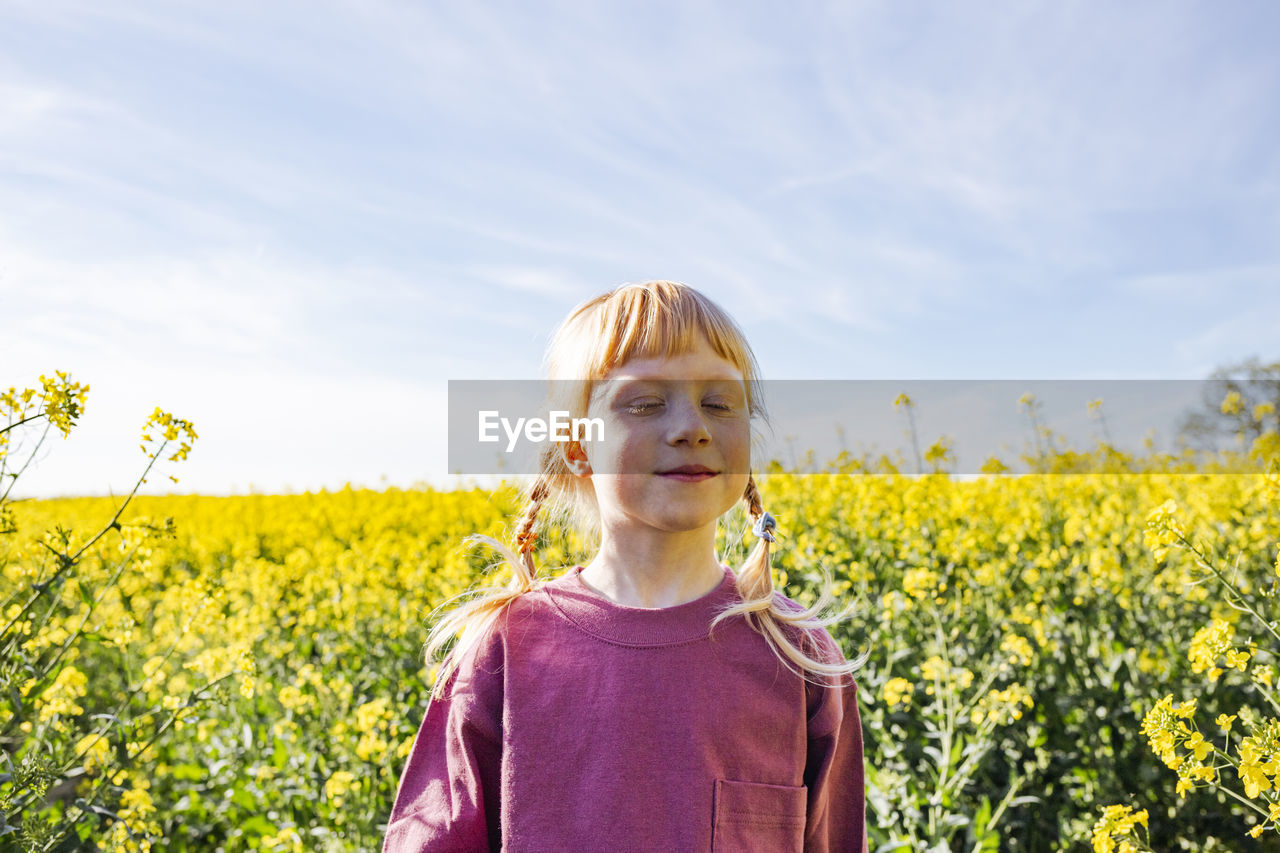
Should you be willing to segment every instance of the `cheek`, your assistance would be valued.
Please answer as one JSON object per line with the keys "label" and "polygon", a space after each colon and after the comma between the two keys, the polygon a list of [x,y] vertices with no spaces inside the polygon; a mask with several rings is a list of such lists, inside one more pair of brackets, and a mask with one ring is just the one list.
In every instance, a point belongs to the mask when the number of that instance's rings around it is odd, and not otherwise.
{"label": "cheek", "polygon": [[733,424],[731,429],[727,430],[722,441],[723,452],[726,458],[726,463],[730,466],[729,472],[735,475],[742,473],[745,487],[745,479],[750,470],[751,458],[751,432],[749,423]]}
{"label": "cheek", "polygon": [[728,504],[726,511],[739,501],[743,499],[746,489],[749,477],[748,473],[744,472],[740,474],[734,473],[726,482],[726,500]]}
{"label": "cheek", "polygon": [[587,449],[588,458],[591,464],[593,474],[607,476],[637,471],[643,461],[640,457],[640,449],[634,437],[626,434],[619,428],[609,429],[611,425],[606,424],[603,440],[593,442]]}

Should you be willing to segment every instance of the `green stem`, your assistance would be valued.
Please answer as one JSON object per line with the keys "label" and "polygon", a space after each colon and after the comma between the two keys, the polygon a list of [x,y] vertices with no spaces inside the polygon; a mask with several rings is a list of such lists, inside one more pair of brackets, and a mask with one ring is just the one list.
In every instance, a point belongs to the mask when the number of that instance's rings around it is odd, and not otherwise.
{"label": "green stem", "polygon": [[[26,460],[18,470],[10,475],[10,482],[3,495],[0,495],[0,503],[6,502],[10,493],[17,481],[31,465],[40,448],[46,440],[51,427],[51,423],[46,423],[44,430]],[[40,415],[18,422],[15,426],[28,420],[33,420]]]}
{"label": "green stem", "polygon": [[43,410],[32,415],[25,417],[2,428],[0,428],[0,434],[6,433],[25,423],[36,420],[42,417],[45,417],[45,413]]}
{"label": "green stem", "polygon": [[[104,591],[92,603],[77,629],[64,643],[52,660],[43,666],[44,673],[41,678],[46,678],[55,669],[57,664],[75,642],[82,634],[84,626],[87,622],[97,604],[105,598],[106,591],[113,587],[139,546],[135,546],[117,565],[111,578],[104,586]],[[8,735],[13,728],[20,721],[16,713],[0,731],[0,735]],[[45,684],[37,684],[32,689],[31,693],[38,694],[42,692]],[[54,609],[50,607],[49,613]]]}
{"label": "green stem", "polygon": [[[1011,781],[1009,789],[995,810],[993,811],[986,828],[988,830],[993,830],[997,825],[1005,810],[1011,803],[1015,796],[1017,791],[1025,780],[1023,777],[1019,777],[1016,773]],[[975,853],[978,853],[978,848],[975,846]]]}
{"label": "green stem", "polygon": [[[36,802],[35,792],[29,791],[13,801],[15,806],[4,818],[11,823],[19,817],[24,809]],[[142,754],[148,748],[173,724],[180,713],[181,709],[170,713],[169,718],[152,736],[136,754]],[[87,805],[93,805],[106,787],[108,782],[115,773],[104,773],[96,782],[89,798],[83,802]],[[228,678],[232,677],[236,673],[228,673],[196,690],[190,695],[193,699],[201,694],[206,692]],[[138,720],[153,715],[153,711],[140,715]],[[127,766],[118,769],[126,769]]]}
{"label": "green stem", "polygon": [[45,544],[59,558],[60,566],[49,579],[37,585],[35,593],[28,601],[21,611],[12,618],[0,632],[0,637],[6,636],[14,624],[18,624],[46,589],[78,561],[79,557],[110,530],[119,528],[119,518],[133,498],[168,442],[166,439],[151,457],[150,461],[129,494],[116,510],[111,520],[73,555],[67,555]]}
{"label": "green stem", "polygon": [[1268,620],[1249,603],[1241,590],[1231,581],[1214,565],[1210,561],[1210,557],[1202,551],[1192,542],[1186,539],[1182,534],[1178,534],[1178,541],[1182,544],[1197,557],[1197,564],[1211,572],[1215,577],[1239,603],[1239,606],[1233,605],[1237,609],[1250,614],[1279,642],[1280,636],[1272,622]]}

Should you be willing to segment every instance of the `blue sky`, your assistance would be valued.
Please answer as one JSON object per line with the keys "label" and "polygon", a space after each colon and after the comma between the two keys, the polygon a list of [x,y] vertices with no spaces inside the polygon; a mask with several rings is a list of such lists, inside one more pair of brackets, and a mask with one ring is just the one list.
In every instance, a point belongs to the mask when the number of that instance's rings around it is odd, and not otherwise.
{"label": "blue sky", "polygon": [[671,277],[701,288],[739,318],[769,379],[1190,379],[1251,355],[1280,358],[1280,57],[1273,48],[1280,10],[1273,2],[1003,3],[634,3],[78,3],[43,0],[0,7],[0,386],[23,385],[59,368],[92,385],[87,416],[23,481],[29,494],[125,491],[141,461],[135,434],[156,404],[194,421],[202,437],[179,473],[182,491],[224,492],[412,483],[444,474],[446,380],[535,377],[548,332],[575,303],[624,281]]}

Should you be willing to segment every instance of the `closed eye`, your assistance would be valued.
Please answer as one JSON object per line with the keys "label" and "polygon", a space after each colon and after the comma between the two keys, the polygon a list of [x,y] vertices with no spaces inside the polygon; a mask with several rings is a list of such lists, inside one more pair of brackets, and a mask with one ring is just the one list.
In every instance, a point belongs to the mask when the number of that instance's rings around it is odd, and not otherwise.
{"label": "closed eye", "polygon": [[712,398],[703,402],[703,406],[716,412],[726,414],[735,412],[739,409],[733,401],[720,398]]}

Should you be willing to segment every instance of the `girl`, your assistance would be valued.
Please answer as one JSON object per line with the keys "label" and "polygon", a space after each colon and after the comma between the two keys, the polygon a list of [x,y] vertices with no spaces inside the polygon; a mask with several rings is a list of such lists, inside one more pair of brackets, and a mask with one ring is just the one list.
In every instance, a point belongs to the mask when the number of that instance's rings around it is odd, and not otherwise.
{"label": "girl", "polygon": [[[762,413],[757,364],[740,330],[718,306],[688,286],[665,281],[623,286],[577,307],[556,332],[547,356],[557,408],[603,420],[603,438],[546,444],[517,527],[515,552],[490,538],[515,573],[509,586],[485,590],[438,623],[428,641],[429,659],[459,635],[438,674],[429,706],[404,770],[385,838],[384,853],[432,851],[861,851],[865,845],[863,754],[855,687],[847,678],[858,664],[844,659],[819,616],[829,596],[807,611],[772,588],[769,548],[775,527],[750,474],[751,417]],[[538,519],[563,516],[600,539],[595,558],[550,580],[539,578],[532,559]],[[737,573],[719,562],[714,548],[717,520],[739,500],[746,502],[759,542]]]}

